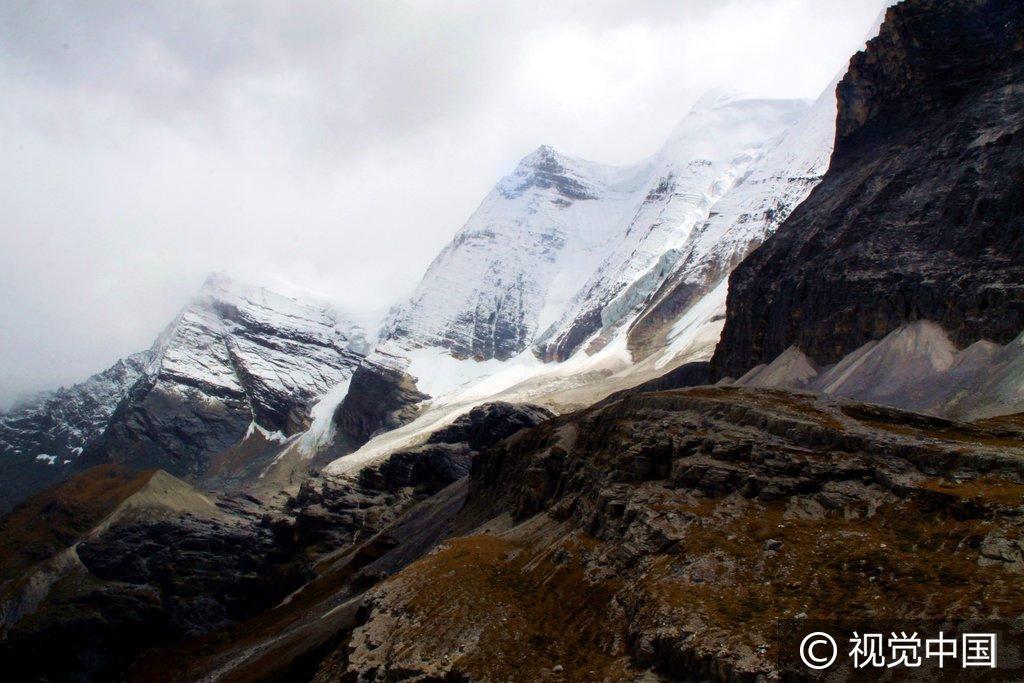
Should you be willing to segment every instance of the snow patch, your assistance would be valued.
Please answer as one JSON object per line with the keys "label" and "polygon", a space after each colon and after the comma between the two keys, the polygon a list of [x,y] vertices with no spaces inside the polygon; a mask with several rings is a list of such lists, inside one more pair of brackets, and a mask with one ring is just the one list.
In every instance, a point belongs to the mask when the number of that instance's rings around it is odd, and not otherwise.
{"label": "snow patch", "polygon": [[257,423],[253,420],[250,424],[245,434],[244,439],[251,437],[258,432],[263,438],[269,442],[284,443],[289,439],[280,430],[271,432]]}
{"label": "snow patch", "polygon": [[671,362],[689,362],[710,359],[721,336],[725,324],[726,301],[728,290],[728,278],[726,277],[687,310],[671,329],[668,336],[668,345],[655,363],[655,368],[662,369]]}
{"label": "snow patch", "polygon": [[322,397],[318,401],[311,410],[311,426],[300,438],[298,444],[299,452],[306,457],[310,457],[314,455],[322,448],[330,444],[333,440],[336,430],[333,418],[336,411],[347,395],[351,380],[350,376],[336,385]]}

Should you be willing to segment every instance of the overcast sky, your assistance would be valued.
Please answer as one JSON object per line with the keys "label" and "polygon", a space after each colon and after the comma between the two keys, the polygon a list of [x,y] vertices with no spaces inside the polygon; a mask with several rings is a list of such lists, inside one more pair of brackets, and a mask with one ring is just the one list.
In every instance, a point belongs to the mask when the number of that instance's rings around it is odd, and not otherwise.
{"label": "overcast sky", "polygon": [[654,152],[700,93],[717,86],[772,97],[815,97],[860,45],[883,0],[566,0],[164,1],[0,2],[0,391],[0,407],[18,395],[82,379],[128,353],[146,348],[212,270],[226,269],[266,283],[282,280],[322,292],[367,321],[410,293],[431,260],[498,179],[541,142],[595,161],[627,164]]}

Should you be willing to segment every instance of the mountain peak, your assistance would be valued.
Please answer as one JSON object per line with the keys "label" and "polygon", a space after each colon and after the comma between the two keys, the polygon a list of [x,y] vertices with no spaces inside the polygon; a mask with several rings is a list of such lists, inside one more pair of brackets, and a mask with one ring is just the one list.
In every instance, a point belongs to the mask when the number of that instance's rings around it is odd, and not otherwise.
{"label": "mountain peak", "polygon": [[566,164],[572,162],[572,159],[561,153],[549,145],[542,144],[533,151],[521,159],[517,167],[517,173],[523,171],[528,172],[540,170],[550,172],[558,170],[563,170]]}
{"label": "mountain peak", "polygon": [[577,200],[594,199],[597,193],[593,185],[593,169],[599,166],[563,154],[548,145],[543,144],[521,160],[513,174],[503,179],[499,186],[504,196],[509,199],[517,198],[530,188],[553,189],[567,200]]}

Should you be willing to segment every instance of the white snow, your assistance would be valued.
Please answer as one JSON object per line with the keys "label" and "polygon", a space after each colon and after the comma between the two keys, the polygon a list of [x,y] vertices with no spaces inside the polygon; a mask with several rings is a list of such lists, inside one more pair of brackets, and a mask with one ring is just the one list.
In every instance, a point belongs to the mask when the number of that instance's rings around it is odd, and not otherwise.
{"label": "white snow", "polygon": [[719,202],[730,194],[748,172],[778,141],[783,132],[797,122],[807,110],[807,103],[799,101],[748,100],[716,93],[702,98],[672,134],[660,152],[640,165],[646,178],[633,199],[634,209],[602,263],[578,289],[556,323],[545,330],[537,342],[542,345],[564,339],[579,318],[591,311],[600,311],[601,325],[606,328],[631,319],[637,309],[673,271],[695,229],[707,220]]}
{"label": "white snow", "polygon": [[315,455],[318,450],[330,444],[335,434],[334,414],[348,393],[351,376],[338,383],[319,400],[310,411],[311,417],[311,426],[300,438],[298,444],[299,452],[308,457]]}
{"label": "white snow", "polygon": [[258,432],[267,442],[284,443],[289,438],[280,431],[270,431],[259,425],[256,421],[252,421],[249,426],[243,438],[249,438]]}
{"label": "white snow", "polygon": [[[614,168],[572,158],[544,146],[523,160],[514,173],[500,181],[463,228],[435,260],[411,300],[391,317],[372,359],[410,373],[421,391],[433,397],[421,417],[407,426],[375,438],[356,453],[332,462],[331,472],[347,472],[394,449],[411,445],[447,420],[484,400],[545,400],[555,394],[628,384],[633,373],[655,374],[674,364],[711,357],[724,323],[728,268],[774,228],[819,179],[831,151],[835,98],[828,92],[812,107],[797,101],[742,100],[720,93],[699,101],[657,155],[627,168]],[[673,324],[666,349],[642,367],[635,366],[627,348],[626,331],[651,293],[670,275],[702,282],[709,290]],[[595,302],[601,309],[602,325],[562,363],[542,363],[530,348],[558,336]],[[454,358],[450,349],[487,348],[498,319],[522,335],[518,351],[505,360]],[[770,204],[773,195],[785,191],[787,202]],[[716,206],[730,200],[734,208],[718,214]]]}
{"label": "white snow", "polygon": [[709,292],[688,309],[670,330],[667,347],[661,353],[655,364],[656,368],[662,368],[671,362],[687,362],[710,359],[720,338],[724,325],[728,287],[728,278],[724,278]]}
{"label": "white snow", "polygon": [[[514,383],[516,377],[523,379],[542,364],[529,349],[506,361],[492,359],[481,361],[470,359],[456,359],[443,349],[435,347],[414,349],[407,352],[410,362],[407,371],[417,379],[417,388],[430,396],[441,397],[478,382],[485,378],[490,378],[492,387],[497,387],[504,382]],[[505,379],[494,381],[499,375]]]}
{"label": "white snow", "polygon": [[44,462],[49,465],[55,465],[57,458],[57,456],[42,453],[37,455],[36,455],[35,459],[38,461]]}

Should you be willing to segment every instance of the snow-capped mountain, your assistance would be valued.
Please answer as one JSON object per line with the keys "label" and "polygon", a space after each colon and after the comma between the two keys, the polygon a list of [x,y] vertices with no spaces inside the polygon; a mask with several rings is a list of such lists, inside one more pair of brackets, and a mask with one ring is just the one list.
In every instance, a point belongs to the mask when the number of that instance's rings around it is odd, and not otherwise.
{"label": "snow-capped mountain", "polygon": [[150,350],[128,357],[82,383],[0,417],[0,446],[11,484],[2,491],[4,498],[35,488],[33,482],[48,483],[82,459],[90,463],[110,459],[137,467],[162,467],[178,474],[201,475],[207,470],[209,457],[233,446],[256,431],[265,439],[281,441],[309,427],[317,401],[347,382],[366,351],[364,333],[329,304],[276,293],[217,274],[210,277],[192,302],[164,331]]}
{"label": "snow-capped mountain", "polygon": [[117,406],[131,386],[143,375],[151,357],[151,351],[134,354],[118,361],[114,365],[78,384],[52,392],[0,416],[0,457],[7,458],[28,456],[42,464],[53,465],[65,462],[76,456],[103,431]]}
{"label": "snow-capped mountain", "polygon": [[203,475],[208,471],[210,455],[224,451],[258,430],[264,438],[281,441],[308,428],[314,407],[320,399],[350,378],[364,351],[363,333],[331,306],[282,295],[216,275],[209,279],[196,299],[159,339],[152,369],[132,388],[97,447],[106,458],[140,467],[157,465],[176,474]]}
{"label": "snow-capped mountain", "polygon": [[641,358],[668,346],[670,356],[683,353],[686,340],[678,321],[705,298],[702,308],[714,311],[713,317],[725,315],[725,287],[720,287],[733,268],[770,236],[820,181],[828,167],[835,135],[837,77],[820,95],[809,110],[785,132],[781,139],[750,166],[747,174],[713,206],[708,218],[692,231],[681,248],[667,250],[659,262],[659,268],[670,268],[660,287],[644,304],[642,313],[636,318],[629,331],[629,347],[635,358]]}
{"label": "snow-capped mountain", "polygon": [[457,234],[432,263],[410,301],[386,324],[385,337],[405,348],[441,346],[457,357],[504,360],[524,350],[558,307],[599,264],[618,237],[621,226],[633,210],[636,196],[645,183],[643,169],[620,169],[575,159],[543,145],[521,161],[514,173],[502,179]]}
{"label": "snow-capped mountain", "polygon": [[[502,179],[430,267],[412,298],[386,321],[379,344],[358,372],[334,419],[348,449],[414,418],[423,399],[448,395],[451,406],[506,391],[530,401],[627,371],[631,361],[623,339],[602,354],[595,354],[611,336],[621,336],[670,277],[698,277],[706,288],[673,312],[673,348],[685,359],[709,359],[719,335],[727,271],[783,219],[822,174],[830,152],[834,99],[831,90],[811,110],[805,101],[744,100],[719,93],[701,99],[656,156],[622,169],[576,159],[543,146],[524,159],[512,174]],[[577,351],[595,355],[558,370],[540,361],[564,361]],[[511,387],[531,380],[537,385],[516,393]],[[613,381],[614,389],[628,385],[628,380]],[[715,208],[724,201],[729,208],[718,214]],[[582,394],[569,404],[586,400]]]}
{"label": "snow-capped mountain", "polygon": [[310,404],[348,376],[365,351],[364,332],[329,305],[302,300],[238,282],[218,273],[208,279],[198,296],[159,340],[157,363],[151,375],[157,389],[181,393],[193,389],[208,397],[243,397],[250,408],[251,420],[264,429],[290,434],[302,430],[308,421]]}
{"label": "snow-capped mountain", "polygon": [[701,99],[657,155],[629,167],[611,167],[570,157],[543,146],[521,161],[514,173],[502,179],[431,266],[413,296],[386,324],[379,350],[384,357],[401,359],[417,349],[438,348],[457,358],[505,361],[536,344],[544,357],[563,359],[594,334],[619,322],[657,289],[676,261],[665,261],[666,254],[678,254],[690,235],[750,169],[808,109],[804,101],[743,100],[718,93]]}
{"label": "snow-capped mountain", "polygon": [[644,181],[634,199],[627,222],[620,224],[615,243],[603,261],[577,291],[558,319],[535,341],[545,358],[564,360],[601,331],[596,347],[601,347],[622,322],[628,320],[671,271],[694,229],[706,220],[717,203],[722,200],[778,140],[779,136],[805,113],[808,104],[803,101],[769,100],[746,100],[714,92],[700,99],[654,158],[642,164]]}

